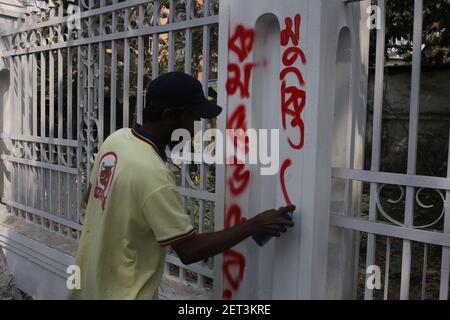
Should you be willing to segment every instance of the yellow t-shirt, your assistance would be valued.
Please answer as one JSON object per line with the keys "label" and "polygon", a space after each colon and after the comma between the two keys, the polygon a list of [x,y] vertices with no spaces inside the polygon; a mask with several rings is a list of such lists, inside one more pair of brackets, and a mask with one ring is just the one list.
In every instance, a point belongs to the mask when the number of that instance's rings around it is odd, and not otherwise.
{"label": "yellow t-shirt", "polygon": [[92,186],[76,261],[81,273],[81,289],[71,290],[70,299],[152,299],[160,284],[165,262],[165,247],[192,235],[194,231],[190,218],[183,210],[181,199],[176,187],[174,177],[142,131],[127,129],[121,129],[106,139],[96,157],[90,181]]}

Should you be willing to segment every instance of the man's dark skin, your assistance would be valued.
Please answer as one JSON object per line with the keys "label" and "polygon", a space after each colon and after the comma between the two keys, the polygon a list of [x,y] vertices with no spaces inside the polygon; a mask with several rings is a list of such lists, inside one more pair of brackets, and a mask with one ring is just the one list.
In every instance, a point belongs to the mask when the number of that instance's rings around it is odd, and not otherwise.
{"label": "man's dark skin", "polygon": [[[246,221],[233,227],[220,231],[208,233],[195,234],[172,246],[178,256],[184,264],[191,264],[196,262],[221,253],[241,242],[250,236],[262,234],[278,237],[287,230],[287,227],[291,227],[295,224],[282,215],[295,210],[295,206],[290,205],[276,210],[274,209],[265,211]],[[151,134],[160,144],[172,146],[178,142],[171,141],[172,132],[177,129],[185,129],[189,131],[192,137],[194,134],[194,122],[201,120],[191,112],[186,110],[179,112],[169,109],[165,109],[161,114],[157,120],[143,122],[143,129]],[[87,195],[89,195],[91,186],[89,186]]]}

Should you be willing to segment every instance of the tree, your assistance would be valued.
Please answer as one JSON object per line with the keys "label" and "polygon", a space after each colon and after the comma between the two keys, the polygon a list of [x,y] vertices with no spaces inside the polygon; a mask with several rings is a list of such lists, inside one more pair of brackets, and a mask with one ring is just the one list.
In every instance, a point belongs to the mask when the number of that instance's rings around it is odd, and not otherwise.
{"label": "tree", "polygon": [[[422,61],[423,65],[432,65],[450,63],[450,0],[424,0],[423,7],[423,43],[424,45]],[[386,1],[386,54],[394,49],[398,54],[403,56],[406,62],[410,62],[412,58],[412,48],[414,17],[414,0],[406,1]],[[371,38],[371,65],[373,65],[375,53],[375,33]],[[401,45],[395,44],[395,39],[403,39],[407,39],[406,44]],[[374,1],[375,6],[377,1]]]}

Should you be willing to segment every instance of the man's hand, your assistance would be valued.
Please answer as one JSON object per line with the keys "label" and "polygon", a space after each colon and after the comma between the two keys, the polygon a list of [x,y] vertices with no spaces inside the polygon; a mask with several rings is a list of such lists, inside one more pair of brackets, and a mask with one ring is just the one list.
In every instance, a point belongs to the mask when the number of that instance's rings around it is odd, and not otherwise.
{"label": "man's hand", "polygon": [[287,231],[287,227],[291,227],[295,224],[285,216],[288,212],[292,212],[296,209],[294,205],[290,205],[288,206],[279,208],[278,210],[273,209],[265,211],[259,214],[253,218],[249,220],[249,221],[254,229],[252,235],[261,235],[261,234],[273,236],[278,237],[283,233]]}
{"label": "man's hand", "polygon": [[180,242],[173,245],[173,247],[178,256],[184,264],[190,264],[221,253],[229,249],[250,236],[261,234],[279,237],[282,233],[286,232],[287,227],[291,227],[295,224],[284,215],[295,210],[295,206],[290,205],[276,210],[274,209],[265,211],[245,222],[225,230],[210,233],[196,234]]}

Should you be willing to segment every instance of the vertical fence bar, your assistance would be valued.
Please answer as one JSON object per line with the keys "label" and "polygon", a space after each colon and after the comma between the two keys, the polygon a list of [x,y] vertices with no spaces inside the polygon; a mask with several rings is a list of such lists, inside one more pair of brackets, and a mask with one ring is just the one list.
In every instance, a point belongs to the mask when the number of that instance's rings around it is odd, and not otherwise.
{"label": "vertical fence bar", "polygon": [[[15,129],[16,117],[15,119],[16,114],[14,106],[16,105],[16,91],[15,80],[16,82],[15,73],[15,67],[14,56],[10,56],[7,60],[9,64],[10,72],[9,76],[10,80],[10,85],[9,102],[12,107],[12,112],[9,116],[8,119],[10,119],[12,124],[11,133],[14,137],[15,133]],[[2,133],[4,133],[4,129],[2,125]]]}
{"label": "vertical fence bar", "polygon": [[33,109],[33,59],[32,61],[33,54],[27,54],[26,57],[26,71],[27,69],[26,78],[26,82],[25,84],[26,88],[25,103],[26,107],[25,112],[25,124],[24,122],[25,127],[24,134],[30,136],[32,135],[33,121],[33,113],[32,115]]}
{"label": "vertical fence bar", "polygon": [[[191,70],[192,68],[191,64],[192,44],[192,29],[188,27],[185,31],[185,48],[184,53],[185,59],[184,72],[188,74],[191,74]],[[186,1],[186,21],[189,21],[191,18],[191,1]]]}
{"label": "vertical fence bar", "polygon": [[[142,125],[143,119],[143,88],[144,66],[144,37],[139,35],[138,40],[138,68],[137,91],[137,104],[136,109],[137,117],[136,122]],[[142,29],[144,26],[144,6],[140,4],[139,9],[139,29]]]}
{"label": "vertical fence bar", "polygon": [[[63,88],[64,74],[64,57],[61,49],[58,49],[58,116],[58,138],[63,140],[64,136],[63,130],[64,120],[64,92]],[[67,201],[64,191],[63,183],[66,173],[62,173],[59,171],[57,172],[58,186],[57,192],[58,200],[58,205],[56,214],[59,216],[63,216],[64,210],[64,206],[63,201]],[[63,158],[63,147],[58,144],[57,147],[57,161],[58,165],[64,165]],[[59,9],[58,14],[61,19],[64,15],[64,5],[62,2],[58,8]],[[58,223],[57,226],[58,232],[62,232],[64,227]]]}
{"label": "vertical fence bar", "polygon": [[[376,61],[375,84],[374,98],[373,119],[373,125],[371,171],[378,172],[380,168],[381,140],[382,113],[383,107],[383,98],[384,94],[383,90],[384,84],[385,42],[385,19],[386,15],[385,6],[385,0],[379,0],[378,3],[381,12],[380,23],[381,28],[377,30],[376,43]],[[377,208],[376,199],[378,191],[378,185],[375,183],[370,183],[369,221],[377,221]],[[367,238],[367,247],[366,268],[371,265],[375,265],[375,251],[376,241],[375,234],[368,233]],[[364,300],[373,300],[373,291],[366,286],[365,286]],[[365,284],[367,283],[368,275],[366,274]]]}
{"label": "vertical fence bar", "polygon": [[17,134],[17,112],[16,108],[17,102],[17,67],[15,62],[15,58],[16,57],[13,56],[9,57],[10,69],[11,70],[10,75],[10,89],[11,87],[10,94],[10,104],[12,107],[12,115],[11,113],[9,120],[10,118],[12,123],[12,127],[11,129],[13,137]]}
{"label": "vertical fence bar", "polygon": [[[38,79],[37,74],[38,76],[37,53],[31,55],[32,59],[32,106],[33,104],[32,113],[32,136],[37,138],[38,128],[38,121],[37,114],[38,106],[37,95]],[[37,184],[33,181],[31,188],[32,188],[32,204],[33,208],[37,208]],[[32,155],[33,159],[37,159],[37,154],[36,145],[33,141],[32,145]],[[32,168],[33,176],[33,180],[36,180],[37,180],[38,168]],[[36,223],[36,217],[34,217],[33,222]]]}
{"label": "vertical fence bar", "polygon": [[[54,107],[55,109],[54,97],[55,99],[54,92],[55,88],[54,87],[55,76],[54,67],[55,62],[54,61],[54,55],[53,51],[49,51],[49,136],[50,138],[54,138],[55,113]],[[50,152],[50,160],[52,164],[53,162],[53,152],[54,151]]]}
{"label": "vertical fence bar", "polygon": [[[54,54],[52,50],[47,53],[49,53],[49,137],[54,139],[54,126],[55,122],[54,105],[54,83],[55,79],[54,64]],[[53,193],[53,174],[52,170],[48,169],[47,171],[49,178],[48,196],[49,206],[49,213],[54,214]],[[54,164],[54,154],[53,150],[54,146],[53,144],[49,144],[49,159],[50,163]],[[54,225],[52,221],[50,221],[50,228],[53,229]]]}
{"label": "vertical fence bar", "polygon": [[[99,55],[98,60],[99,58],[99,71],[98,100],[98,126],[97,128],[98,132],[97,134],[99,147],[103,143],[104,137],[104,93],[105,83],[104,79],[105,63],[105,49],[104,42],[100,41],[98,45]],[[100,25],[99,27],[101,35],[104,35],[104,16],[102,13],[100,16]],[[101,0],[100,5],[101,7],[105,6],[105,0]]]}
{"label": "vertical fence bar", "polygon": [[[72,85],[73,79],[73,67],[72,48],[68,46],[67,51],[67,139],[72,140],[73,136],[73,128],[72,124],[73,118],[73,103],[72,105],[73,97],[72,99],[73,91]],[[71,157],[69,157],[69,161],[71,161]]]}
{"label": "vertical fence bar", "polygon": [[64,101],[63,100],[64,96],[63,87],[63,70],[64,64],[63,57],[61,49],[57,49],[58,61],[58,84],[57,82],[58,95],[58,138],[62,138],[63,136],[63,105]]}
{"label": "vertical fence bar", "polygon": [[[76,200],[77,208],[77,222],[80,223],[82,219],[81,218],[81,210],[83,174],[82,167],[82,154],[83,150],[82,139],[82,98],[83,100],[82,91],[82,56],[82,50],[81,46],[78,46],[77,51],[77,143],[77,165],[78,169],[77,186],[77,202]],[[79,35],[81,35],[81,31],[79,31]]]}
{"label": "vertical fence bar", "polygon": [[[185,37],[184,60],[184,72],[191,75],[191,36],[192,34],[191,29],[187,28],[185,31]],[[182,161],[181,168],[181,187],[183,188],[190,187],[186,185],[187,178],[187,174],[189,174],[188,166]],[[186,3],[186,21],[189,21],[191,18],[190,14],[191,10],[191,1],[189,0]],[[183,207],[186,208],[187,206],[187,199],[183,195],[182,199]]]}
{"label": "vertical fence bar", "polygon": [[387,300],[388,298],[389,278],[390,263],[391,247],[391,241],[390,237],[387,237],[386,248],[386,255],[385,268],[384,295],[384,300]]}
{"label": "vertical fence bar", "polygon": [[[12,122],[12,126],[11,131],[13,138],[17,135],[17,112],[16,108],[17,102],[17,69],[14,56],[12,56],[8,59],[10,64],[10,89],[11,87],[10,93],[9,100],[12,107],[12,113],[9,118]],[[14,180],[15,170],[14,163],[12,163],[11,166],[12,175],[11,180],[11,191],[9,195],[8,195],[10,200],[15,201],[15,178]],[[15,146],[15,142],[11,140],[12,144],[11,151],[9,152],[10,156]],[[10,209],[12,213],[15,209],[11,207]],[[1,201],[4,201],[3,197],[6,195],[2,195]]]}
{"label": "vertical fence bar", "polygon": [[19,123],[20,121],[20,96],[21,92],[20,87],[20,57],[14,56],[12,59],[13,63],[14,77],[13,87],[14,103],[13,107],[14,117],[14,123],[13,125],[15,139],[20,133],[20,128],[21,128]]}
{"label": "vertical fence bar", "polygon": [[[87,67],[88,75],[87,73],[88,78],[87,85],[87,111],[86,109],[87,115],[87,131],[86,135],[87,143],[87,151],[86,162],[87,173],[86,178],[88,182],[91,175],[91,169],[92,169],[90,161],[93,149],[91,137],[92,129],[93,131],[92,124],[92,118],[94,98],[94,83],[93,85],[94,69],[93,52],[92,44],[88,44],[88,52]],[[89,28],[89,34],[91,34],[91,28]]]}
{"label": "vertical fence bar", "polygon": [[[157,33],[152,33],[152,79],[154,79],[158,76],[159,72],[159,66],[158,62],[159,58],[159,34]],[[156,26],[159,24],[159,16],[160,2],[158,1],[153,7],[153,25]]]}
{"label": "vertical fence bar", "polygon": [[[116,40],[112,40],[111,49],[112,50],[111,55],[111,95],[110,118],[110,134],[116,131],[116,101],[117,79],[117,45]],[[116,11],[113,11],[112,16],[112,33],[116,33],[117,20],[117,16]],[[113,0],[113,4],[117,4],[117,0]]]}
{"label": "vertical fence bar", "polygon": [[[32,60],[32,68],[31,66],[32,72],[32,120],[32,134],[33,136],[37,136],[38,123],[37,111],[38,105],[37,96],[37,92],[38,78],[37,80],[38,70],[37,59],[36,54],[32,54],[31,56]],[[35,154],[35,150],[33,148],[33,154]]]}
{"label": "vertical fence bar", "polygon": [[[422,18],[423,6],[423,0],[415,0],[414,5],[414,23],[413,46],[413,60],[412,69],[411,94],[409,131],[408,146],[408,157],[407,174],[414,175],[416,171],[417,147],[418,122],[419,114],[420,92],[421,54],[423,16]],[[411,262],[411,240],[403,240],[402,261],[400,300],[407,300],[409,297]],[[405,213],[404,224],[407,226],[413,226],[414,203],[415,195],[415,188],[410,186],[406,186]]]}
{"label": "vertical fence bar", "polygon": [[[64,116],[63,118],[64,108],[64,93],[63,89],[64,69],[63,71],[64,64],[62,50],[59,48],[57,52],[58,56],[58,110],[58,138],[63,140],[63,124]],[[56,214],[61,216],[63,211],[62,199],[63,193],[61,172],[57,171],[57,178],[58,181],[57,186],[57,201],[58,205]],[[58,165],[62,165],[63,150],[61,146],[57,144],[57,161]],[[61,232],[61,227],[58,223],[58,231]]]}
{"label": "vertical fence bar", "polygon": [[[41,51],[40,55],[41,59],[41,73],[40,77],[41,83],[41,90],[40,94],[41,102],[40,110],[41,108],[40,117],[40,126],[41,124],[40,134],[41,138],[46,136],[46,123],[45,119],[46,115],[46,60],[45,53]],[[44,210],[45,206],[45,196],[44,185],[45,173],[44,168],[40,168],[40,176],[39,183],[41,203],[41,210]],[[45,153],[45,147],[44,143],[40,143],[40,160],[44,162],[46,158]]]}
{"label": "vertical fence bar", "polygon": [[[23,88],[23,61],[23,56],[18,58],[18,62],[17,66],[18,74],[18,78],[17,82],[18,90],[17,88],[18,94],[18,111],[17,115],[18,123],[17,121],[18,127],[18,135],[23,135],[23,108],[24,100],[23,95],[24,97]],[[16,201],[21,202],[23,193],[23,180],[21,179],[22,167],[20,164],[16,164],[16,175],[17,194],[16,192],[17,197]],[[22,143],[18,140],[17,144],[19,147]],[[17,210],[17,214],[19,215],[21,214],[21,210]]]}
{"label": "vertical fence bar", "polygon": [[24,134],[24,129],[23,131],[24,126],[25,118],[24,120],[25,102],[26,101],[25,96],[26,92],[24,92],[26,89],[24,85],[26,81],[25,81],[24,77],[25,78],[27,73],[26,66],[26,55],[22,55],[19,59],[19,80],[18,82],[19,86],[18,90],[19,106],[19,123],[18,121],[19,129],[19,134],[22,135]]}
{"label": "vertical fence bar", "polygon": [[[16,102],[17,102],[17,136],[23,135],[22,128],[22,124],[23,102],[23,96],[22,73],[22,58],[18,55],[17,62],[17,91],[18,93]],[[15,164],[16,184],[16,197],[15,201],[20,202],[21,200],[21,192],[22,188],[20,176],[21,172],[21,168],[20,164]],[[21,210],[16,209],[17,215],[20,215]],[[20,146],[21,142],[17,140],[16,146]]]}
{"label": "vertical fence bar", "polygon": [[[30,123],[31,117],[30,118],[32,105],[31,96],[32,83],[31,82],[32,78],[31,65],[31,56],[27,55],[23,55],[22,58],[24,59],[22,63],[24,63],[23,68],[24,72],[23,76],[24,88],[24,98],[23,121],[23,134],[29,136],[31,135],[31,127]],[[30,165],[22,165],[23,183],[23,189],[22,189],[24,201],[25,206],[28,207],[30,203],[30,191],[29,193],[30,186],[29,181],[30,169]],[[30,143],[26,142],[23,142],[23,146],[24,158],[28,157],[27,153],[29,152]],[[25,212],[25,219],[30,220],[31,213]]]}
{"label": "vertical fence bar", "polygon": [[[210,49],[210,29],[208,25],[203,25],[202,62],[202,80],[203,90],[205,94],[206,98],[208,98],[209,83]],[[205,202],[201,200],[199,204],[199,221],[200,233],[204,233],[205,215]],[[200,190],[205,191],[205,164],[201,163],[200,166]],[[204,6],[203,11],[205,17],[209,16],[209,0],[204,0],[203,4]],[[207,128],[207,122],[204,118],[201,121],[202,132],[205,132]],[[200,138],[200,153],[203,153],[205,146],[203,139]],[[198,277],[198,285],[202,286],[204,282],[204,277],[200,275]],[[204,265],[204,261],[200,264]]]}
{"label": "vertical fence bar", "polygon": [[[129,38],[125,37],[123,41],[124,41],[124,57],[123,80],[123,127],[129,127],[129,93],[130,83],[129,79],[130,71],[130,47]],[[129,19],[130,9],[126,7],[125,12],[124,22],[125,26],[125,30],[128,31],[129,27]]]}
{"label": "vertical fence bar", "polygon": [[[440,283],[439,300],[448,300],[449,286],[450,262],[450,247],[442,247],[441,271],[440,278]],[[447,189],[445,199],[445,212],[444,221],[443,232],[450,235],[450,191]],[[450,125],[449,127],[449,145],[447,163],[447,178],[450,178]]]}
{"label": "vertical fence bar", "polygon": [[426,296],[426,278],[428,259],[428,246],[425,242],[424,245],[424,258],[423,263],[422,278],[421,295],[421,299],[424,300],[425,300]]}
{"label": "vertical fence bar", "polygon": [[[68,140],[72,140],[73,135],[72,131],[73,111],[72,96],[73,92],[72,85],[72,74],[73,70],[72,51],[72,47],[67,47],[67,131],[66,135]],[[71,216],[71,199],[72,195],[71,190],[71,175],[66,173],[67,181],[67,194],[66,205],[67,219],[70,220]],[[67,147],[67,164],[70,168],[73,164],[72,161],[72,154],[73,150],[72,147]],[[67,230],[67,234],[70,234],[69,230]],[[79,221],[75,221],[75,223],[79,223]]]}
{"label": "vertical fence bar", "polygon": [[[188,74],[192,73],[191,69],[192,69],[191,63],[192,33],[192,29],[188,28],[185,31],[185,37],[184,60],[184,72]],[[187,165],[183,161],[182,165],[181,176],[181,186],[186,188],[186,174],[190,174],[187,169]],[[186,1],[186,21],[189,21],[191,18],[191,7],[192,1]],[[182,197],[183,205],[186,206],[186,197]]]}
{"label": "vertical fence bar", "polygon": [[[18,121],[19,129],[19,135],[24,135],[23,125],[24,127],[24,121],[25,99],[24,86],[26,71],[25,67],[26,57],[27,56],[23,55],[19,57],[18,72],[19,76],[18,85],[19,111],[18,115],[19,123]],[[24,182],[22,178],[23,174],[23,167],[21,164],[17,164],[18,177],[17,181],[18,189],[17,196],[18,194],[18,202],[22,203],[24,201],[23,197],[24,193]],[[18,141],[18,145],[23,146],[23,142]],[[18,210],[19,215],[23,214],[22,210]]]}
{"label": "vertical fence bar", "polygon": [[[169,51],[168,56],[168,72],[174,71],[174,60],[175,52],[174,35],[174,31],[170,30],[168,34],[168,47]],[[169,11],[168,24],[172,24],[174,21],[174,13],[175,9],[174,4],[174,0],[169,0]]]}

